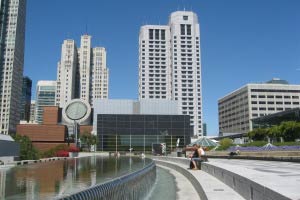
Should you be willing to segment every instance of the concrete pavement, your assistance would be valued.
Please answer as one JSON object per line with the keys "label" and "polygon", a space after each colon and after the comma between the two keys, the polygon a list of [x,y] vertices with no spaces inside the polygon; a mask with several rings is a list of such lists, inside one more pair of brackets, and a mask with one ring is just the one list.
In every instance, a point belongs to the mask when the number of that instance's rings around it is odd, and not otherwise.
{"label": "concrete pavement", "polygon": [[[300,163],[288,162],[264,161],[251,160],[223,159],[210,159],[209,162],[203,165],[208,167],[202,170],[206,170],[211,174],[221,179],[228,184],[233,186],[234,190],[239,190],[247,197],[251,199],[267,198],[274,199],[287,199],[300,200]],[[245,188],[237,188],[239,183],[238,178],[240,177],[244,178],[241,183]],[[250,193],[246,194],[248,189],[247,186],[248,183],[250,188]],[[278,195],[277,197],[275,193],[283,195],[282,196]],[[265,192],[269,189],[268,193]],[[223,170],[217,170],[221,168]],[[272,191],[274,192],[272,195]],[[231,172],[233,173],[226,173]]]}

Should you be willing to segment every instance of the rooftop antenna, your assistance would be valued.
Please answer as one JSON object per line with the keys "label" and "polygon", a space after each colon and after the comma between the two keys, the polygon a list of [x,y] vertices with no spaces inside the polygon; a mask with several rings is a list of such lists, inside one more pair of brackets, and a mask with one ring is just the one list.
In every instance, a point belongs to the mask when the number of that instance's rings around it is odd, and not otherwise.
{"label": "rooftop antenna", "polygon": [[85,30],[85,34],[88,35],[88,26],[86,22]]}

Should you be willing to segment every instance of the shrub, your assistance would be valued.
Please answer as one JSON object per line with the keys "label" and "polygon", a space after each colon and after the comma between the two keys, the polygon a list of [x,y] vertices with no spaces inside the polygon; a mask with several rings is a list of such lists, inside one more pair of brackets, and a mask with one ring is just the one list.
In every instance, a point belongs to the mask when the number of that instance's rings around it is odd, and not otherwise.
{"label": "shrub", "polygon": [[71,146],[68,151],[71,152],[79,152],[79,148],[77,147]]}
{"label": "shrub", "polygon": [[57,156],[57,152],[61,151],[65,151],[68,152],[69,147],[65,144],[62,144],[58,145],[55,147],[48,150],[44,152],[43,151],[42,157],[46,158],[51,157]]}
{"label": "shrub", "polygon": [[265,141],[253,141],[253,142],[245,144],[243,144],[240,146],[248,147],[252,146],[261,147],[267,144],[267,142]]}
{"label": "shrub", "polygon": [[225,138],[223,139],[219,142],[220,146],[216,149],[219,150],[226,150],[231,146],[233,145],[233,141],[232,140],[228,138]]}
{"label": "shrub", "polygon": [[56,156],[59,157],[69,157],[69,152],[64,150],[58,150],[60,151],[56,152]]}
{"label": "shrub", "polygon": [[23,160],[36,160],[40,158],[40,152],[33,146],[31,141],[29,137],[25,136],[22,136],[17,134],[13,137],[16,142],[20,144],[20,159]]}

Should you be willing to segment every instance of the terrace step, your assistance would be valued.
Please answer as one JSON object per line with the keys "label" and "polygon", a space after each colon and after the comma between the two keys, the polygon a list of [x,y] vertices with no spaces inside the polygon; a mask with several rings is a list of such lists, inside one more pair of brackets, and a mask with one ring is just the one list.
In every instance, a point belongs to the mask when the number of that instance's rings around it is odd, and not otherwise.
{"label": "terrace step", "polygon": [[159,165],[162,165],[174,169],[182,174],[188,178],[197,191],[199,196],[201,200],[241,200],[245,199],[241,196],[231,188],[216,178],[205,172],[201,170],[193,170],[187,169],[189,165],[189,160],[182,158],[175,159],[163,157],[153,157],[154,161]]}
{"label": "terrace step", "polygon": [[289,200],[287,199],[299,200],[300,194],[299,187],[300,167],[299,163],[264,161],[243,160],[233,159],[228,160],[224,159],[210,159],[210,162],[202,164],[202,169],[217,178],[231,187],[246,199],[257,200],[265,199],[268,200]]}

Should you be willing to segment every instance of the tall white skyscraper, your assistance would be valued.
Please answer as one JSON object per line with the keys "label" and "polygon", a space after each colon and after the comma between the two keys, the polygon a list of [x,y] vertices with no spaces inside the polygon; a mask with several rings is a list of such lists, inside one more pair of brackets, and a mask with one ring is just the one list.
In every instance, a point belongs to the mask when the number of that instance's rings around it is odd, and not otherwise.
{"label": "tall white skyscraper", "polygon": [[26,7],[26,0],[0,0],[0,95],[0,133],[4,134],[15,133],[17,124],[20,120],[20,108],[22,89],[22,83],[24,59],[24,51],[25,29]]}
{"label": "tall white skyscraper", "polygon": [[59,105],[63,105],[65,104],[76,96],[75,91],[76,69],[77,71],[77,49],[74,40],[65,40],[62,45],[62,49],[61,58],[60,62],[58,62],[57,73],[57,85],[56,104]]}
{"label": "tall white skyscraper", "polygon": [[167,26],[151,25],[142,26],[140,30],[139,41],[139,99],[146,99],[151,98],[178,100],[182,114],[186,114],[191,116],[191,124],[194,128],[194,135],[202,135],[202,97],[201,70],[200,47],[200,29],[196,13],[185,11],[177,11],[170,14],[169,23]]}
{"label": "tall white skyscraper", "polygon": [[99,47],[91,48],[91,35],[82,35],[81,38],[81,44],[80,48],[77,48],[74,40],[65,40],[62,46],[62,53],[60,62],[58,62],[57,75],[57,84],[56,105],[63,107],[66,103],[75,98],[79,98],[90,103],[92,107],[94,98],[101,98],[103,99],[108,98],[108,75],[109,71],[106,66],[106,51],[104,47]]}

